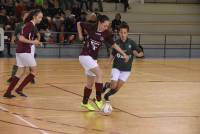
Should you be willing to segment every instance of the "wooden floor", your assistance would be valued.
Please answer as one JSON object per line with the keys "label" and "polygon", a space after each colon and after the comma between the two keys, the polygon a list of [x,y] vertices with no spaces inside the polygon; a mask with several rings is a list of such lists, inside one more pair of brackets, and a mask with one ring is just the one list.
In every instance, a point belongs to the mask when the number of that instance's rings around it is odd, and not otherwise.
{"label": "wooden floor", "polygon": [[[85,78],[83,74],[83,70],[79,64],[78,60],[62,59],[38,59],[38,74],[35,85],[29,85],[24,91],[30,96],[27,98],[17,97],[11,100],[0,97],[0,129],[0,134],[200,134],[200,59],[154,59],[138,60],[134,62],[134,69],[128,81],[118,94],[112,97],[112,104],[114,108],[113,112],[111,116],[104,116],[99,112],[88,112],[81,108],[80,104],[82,97]],[[15,60],[13,59],[0,59],[0,95],[1,97],[7,86],[6,80],[9,76],[11,67]],[[106,60],[100,60],[100,64],[104,72],[104,81],[108,81],[110,76],[110,68],[106,68]]]}

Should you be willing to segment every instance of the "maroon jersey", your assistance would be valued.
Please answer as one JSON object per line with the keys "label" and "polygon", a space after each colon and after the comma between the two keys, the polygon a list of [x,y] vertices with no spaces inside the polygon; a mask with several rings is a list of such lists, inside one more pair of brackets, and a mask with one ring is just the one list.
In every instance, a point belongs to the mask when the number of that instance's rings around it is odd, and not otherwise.
{"label": "maroon jersey", "polygon": [[[27,22],[24,27],[23,26],[21,33],[19,34],[23,36],[27,39],[30,40],[34,40],[36,37],[36,33],[38,32],[36,26],[33,26],[35,25],[31,22]],[[31,53],[31,45],[32,45],[34,44],[23,43],[25,42],[18,41],[17,44],[16,53]]]}
{"label": "maroon jersey", "polygon": [[81,22],[80,24],[83,29],[84,32],[86,32],[86,34],[84,46],[80,55],[88,55],[92,57],[93,59],[97,59],[98,57],[99,48],[101,47],[103,42],[106,42],[106,44],[113,45],[114,43],[112,36],[112,33],[107,30],[103,32],[98,32],[97,30],[97,26],[93,24]]}

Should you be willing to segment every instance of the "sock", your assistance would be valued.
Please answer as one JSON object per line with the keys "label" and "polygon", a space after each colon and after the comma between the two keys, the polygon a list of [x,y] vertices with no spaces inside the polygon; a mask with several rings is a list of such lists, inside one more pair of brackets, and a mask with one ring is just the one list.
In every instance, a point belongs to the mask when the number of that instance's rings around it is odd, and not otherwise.
{"label": "sock", "polygon": [[11,93],[11,92],[15,87],[17,84],[19,80],[19,78],[15,76],[14,77],[13,75],[12,80],[7,90],[7,93]]}
{"label": "sock", "polygon": [[109,101],[109,98],[110,96],[115,94],[118,90],[114,89],[112,89],[106,93],[104,97],[105,100],[108,101]]}
{"label": "sock", "polygon": [[13,66],[11,75],[12,76],[10,77],[15,76],[16,73],[18,69],[18,66],[14,65]]}
{"label": "sock", "polygon": [[92,91],[93,90],[86,87],[84,89],[83,104],[87,104],[88,102],[88,100],[91,94]]}
{"label": "sock", "polygon": [[102,93],[103,93],[107,90],[106,89],[110,88],[110,84],[111,86],[110,82],[106,82],[103,87],[102,89]]}
{"label": "sock", "polygon": [[95,83],[96,91],[96,97],[97,101],[101,101],[101,95],[103,87],[103,83]]}
{"label": "sock", "polygon": [[30,73],[23,81],[17,89],[17,91],[22,91],[25,86],[31,81],[33,80],[35,76],[34,75]]}

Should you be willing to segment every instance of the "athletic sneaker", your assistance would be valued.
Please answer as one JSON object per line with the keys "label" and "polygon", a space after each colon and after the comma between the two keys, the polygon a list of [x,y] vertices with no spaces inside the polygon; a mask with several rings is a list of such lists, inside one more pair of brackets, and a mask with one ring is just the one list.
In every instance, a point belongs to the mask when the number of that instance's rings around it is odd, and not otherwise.
{"label": "athletic sneaker", "polygon": [[15,92],[21,96],[24,97],[29,97],[26,95],[21,91],[16,90]]}
{"label": "athletic sneaker", "polygon": [[103,101],[101,100],[102,101],[97,101],[96,96],[93,100],[93,101],[96,105],[98,108],[99,109],[101,110],[103,106]]}
{"label": "athletic sneaker", "polygon": [[89,103],[85,104],[81,103],[81,107],[83,107],[89,110],[90,111],[94,111],[96,109]]}
{"label": "athletic sneaker", "polygon": [[7,92],[2,96],[9,99],[16,97],[17,96],[15,96],[8,92]]}
{"label": "athletic sneaker", "polygon": [[32,79],[31,84],[35,84],[35,79]]}

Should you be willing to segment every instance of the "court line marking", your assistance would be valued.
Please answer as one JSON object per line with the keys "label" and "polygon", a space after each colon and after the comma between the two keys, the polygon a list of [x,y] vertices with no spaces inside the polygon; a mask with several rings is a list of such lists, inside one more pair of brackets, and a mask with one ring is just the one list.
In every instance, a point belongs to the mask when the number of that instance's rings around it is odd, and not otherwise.
{"label": "court line marking", "polygon": [[[17,113],[14,113],[9,111],[5,109],[0,109],[0,111],[11,114],[24,117],[36,120],[46,122],[44,123],[49,123],[63,126],[79,128],[79,129],[83,129],[92,131],[105,132],[112,134],[121,134],[121,133],[110,131],[103,130],[94,128],[89,128],[81,126],[68,124],[64,123],[54,122],[56,121],[45,120],[41,118],[37,118],[21,114]],[[36,129],[40,130],[44,130],[58,133],[62,133],[64,132],[59,132],[51,130],[44,129],[32,127],[32,126],[30,127]],[[0,121],[8,123],[7,121],[0,120]],[[16,124],[22,126],[24,125]],[[9,123],[12,124],[14,123]],[[26,125],[25,127],[27,127]]]}
{"label": "court line marking", "polygon": [[[28,121],[21,117],[22,116],[12,114],[12,113],[9,114],[17,118],[23,122],[29,125],[29,126],[33,128],[38,129],[38,131],[39,131],[43,134],[50,134],[46,132],[47,131],[41,130],[40,131],[39,127]],[[9,111],[9,110],[1,106],[0,105],[0,109],[5,111]]]}
{"label": "court line marking", "polygon": [[[126,111],[116,107],[112,107],[122,112],[135,117],[143,119],[141,118],[145,119],[143,118],[200,118],[200,115],[194,115],[186,116],[188,115],[182,116],[176,115],[172,115],[158,116],[159,115],[155,116],[142,116],[132,113]],[[65,92],[67,92],[80,97],[84,97],[81,95],[73,92],[57,86],[47,83],[46,84],[61,90]]]}
{"label": "court line marking", "polygon": [[37,130],[43,130],[55,133],[62,134],[68,134],[70,133],[59,132],[51,130],[39,128],[36,128],[29,126],[16,123],[3,120],[0,120],[0,122],[12,125],[16,125],[17,126],[29,128]]}

